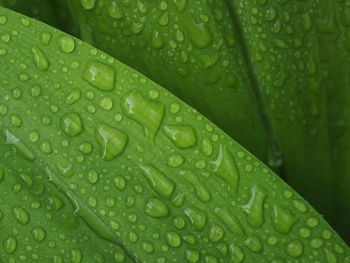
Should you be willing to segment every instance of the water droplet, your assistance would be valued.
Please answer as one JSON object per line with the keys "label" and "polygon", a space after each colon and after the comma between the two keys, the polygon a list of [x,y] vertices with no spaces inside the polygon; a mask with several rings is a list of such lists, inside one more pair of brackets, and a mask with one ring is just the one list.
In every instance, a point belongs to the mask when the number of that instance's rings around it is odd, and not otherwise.
{"label": "water droplet", "polygon": [[111,0],[109,7],[108,5],[107,11],[110,17],[115,19],[119,19],[123,17],[123,15],[122,11],[119,6],[118,2],[113,0],[112,2]]}
{"label": "water droplet", "polygon": [[108,126],[104,124],[98,124],[96,128],[96,137],[100,147],[101,154],[103,159],[109,161],[114,159],[118,156],[122,154],[125,149],[128,140],[128,136],[123,132],[115,128]]}
{"label": "water droplet", "polygon": [[175,184],[170,180],[161,172],[151,165],[142,165],[140,167],[144,175],[155,192],[159,194],[160,196],[164,198],[169,199],[174,191],[175,187]]}
{"label": "water droplet", "polygon": [[33,46],[31,50],[33,54],[34,63],[37,68],[42,71],[46,71],[48,69],[49,65],[49,63],[45,56],[39,48],[35,46],[34,48]]}
{"label": "water droplet", "polygon": [[151,254],[149,253],[153,253],[154,249],[154,246],[149,242],[143,242],[141,246],[142,248],[145,252]]}
{"label": "water droplet", "polygon": [[0,115],[3,116],[7,114],[8,110],[8,106],[5,104],[0,103]]}
{"label": "water droplet", "polygon": [[98,175],[96,171],[94,170],[90,170],[88,174],[88,182],[92,184],[95,184],[98,180]]}
{"label": "water droplet", "polygon": [[40,144],[40,150],[44,153],[48,154],[52,153],[52,147],[50,142],[46,140],[44,141]]}
{"label": "water droplet", "polygon": [[157,218],[167,217],[169,214],[169,210],[167,206],[160,200],[156,198],[151,198],[146,204],[144,210],[146,214],[152,217]]}
{"label": "water droplet", "polygon": [[32,229],[32,235],[34,240],[38,242],[42,242],[45,238],[46,236],[46,232],[43,228],[39,227],[36,227]]}
{"label": "water droplet", "polygon": [[196,48],[204,48],[208,46],[212,41],[212,34],[207,23],[201,22],[198,23],[193,19],[189,16],[181,16],[181,20],[180,20],[187,32],[189,37],[193,44]]}
{"label": "water droplet", "polygon": [[33,181],[31,177],[27,174],[22,173],[19,175],[22,180],[27,184],[25,185],[31,186],[33,185]]}
{"label": "water droplet", "polygon": [[100,107],[105,110],[111,110],[113,106],[113,101],[108,97],[104,97],[100,100],[99,105]]}
{"label": "water droplet", "polygon": [[324,243],[322,239],[318,238],[315,238],[310,241],[310,246],[315,249],[320,248],[323,244]]}
{"label": "water droplet", "polygon": [[152,35],[151,42],[151,46],[155,48],[160,49],[164,47],[165,43],[165,42],[162,35],[158,31],[154,31]]}
{"label": "water droplet", "polygon": [[207,216],[206,213],[196,208],[186,208],[185,210],[184,208],[184,213],[189,219],[192,225],[196,230],[200,230],[203,229],[206,224],[207,220]]}
{"label": "water droplet", "polygon": [[286,234],[290,232],[293,226],[297,221],[298,219],[294,214],[278,205],[274,205],[273,207],[272,220],[272,224],[277,231],[283,234]]}
{"label": "water droplet", "polygon": [[182,192],[177,192],[177,194],[176,192],[171,200],[173,204],[174,205],[178,207],[182,206],[185,200],[185,194]]}
{"label": "water droplet", "polygon": [[213,151],[213,147],[211,142],[209,138],[208,137],[204,137],[202,141],[201,148],[202,152],[206,157],[210,157]]}
{"label": "water droplet", "polygon": [[[0,168],[0,183],[1,183],[4,177],[4,175],[5,173],[3,168],[1,166]],[[0,215],[0,220],[2,218]],[[3,214],[1,213],[0,213],[1,215]]]}
{"label": "water droplet", "polygon": [[7,17],[2,15],[0,17],[0,25],[2,25],[6,24],[7,20]]}
{"label": "water droplet", "polygon": [[227,226],[230,231],[241,236],[242,236],[246,233],[245,232],[242,226],[235,216],[226,209],[217,207],[214,211],[215,213],[222,222]]}
{"label": "water droplet", "polygon": [[230,187],[230,191],[234,194],[236,194],[238,189],[239,176],[239,172],[237,167],[236,166],[234,158],[230,152],[225,146],[221,145],[220,146],[219,153],[216,160],[212,162],[213,167],[213,171],[215,175],[223,179]]}
{"label": "water droplet", "polygon": [[309,228],[303,227],[301,228],[300,228],[298,232],[299,233],[299,237],[300,236],[303,238],[307,238],[311,236],[311,230]]}
{"label": "water droplet", "polygon": [[169,165],[171,167],[178,167],[184,162],[184,158],[180,155],[174,154],[170,155],[169,155],[166,160],[168,166]]}
{"label": "water droplet", "polygon": [[175,146],[181,149],[184,149],[196,145],[197,138],[194,130],[192,126],[186,125],[165,125],[163,130],[165,135],[173,142]]}
{"label": "water droplet", "polygon": [[81,119],[78,113],[72,112],[66,114],[61,117],[61,128],[62,130],[67,136],[72,137],[78,136],[78,135],[82,133],[83,129],[83,127]]}
{"label": "water droplet", "polygon": [[299,257],[303,252],[303,246],[301,242],[297,240],[293,240],[295,241],[292,241],[287,245],[286,250],[289,255],[293,257]]}
{"label": "water droplet", "polygon": [[116,176],[113,180],[114,183],[118,190],[124,190],[126,186],[126,182],[124,178],[120,176]]}
{"label": "water droplet", "polygon": [[90,10],[90,9],[94,8],[96,0],[80,0],[80,3],[82,7],[86,10]]}
{"label": "water droplet", "polygon": [[40,96],[42,92],[42,90],[40,86],[38,85],[33,85],[30,90],[31,96],[34,98],[36,98]]}
{"label": "water droplet", "polygon": [[174,232],[167,232],[166,235],[166,239],[167,243],[170,247],[174,247],[175,248],[180,246],[181,244],[181,238],[178,233]]}
{"label": "water droplet", "polygon": [[82,75],[83,79],[98,89],[102,91],[112,91],[115,87],[115,85],[116,73],[114,68],[100,62],[95,61],[92,61],[88,62],[86,67]]}
{"label": "water droplet", "polygon": [[92,152],[93,148],[92,144],[88,142],[83,142],[85,143],[81,143],[78,148],[80,152],[81,152],[85,154],[90,154]]}
{"label": "water droplet", "polygon": [[337,263],[337,258],[335,254],[328,249],[326,248],[324,248],[325,256],[327,263]]}
{"label": "water droplet", "polygon": [[302,20],[302,25],[303,29],[307,32],[310,32],[312,28],[313,22],[312,24],[312,19],[309,13],[307,12],[303,15]]}
{"label": "water droplet", "polygon": [[18,206],[17,206],[13,208],[13,215],[17,221],[19,223],[23,225],[24,225],[28,224],[29,220],[29,214],[22,208]]}
{"label": "water droplet", "polygon": [[168,25],[169,20],[169,16],[168,12],[165,12],[159,19],[159,21],[158,19],[159,24],[164,26]]}
{"label": "water droplet", "polygon": [[318,219],[315,217],[311,217],[307,219],[306,224],[310,227],[316,227],[318,224]]}
{"label": "water droplet", "polygon": [[59,45],[62,51],[66,53],[71,53],[75,48],[75,40],[71,37],[64,35],[63,35],[59,37],[58,40]]}
{"label": "water droplet", "polygon": [[234,244],[230,244],[229,248],[230,256],[230,262],[235,263],[241,263],[244,259],[245,256],[243,252],[239,247]]}
{"label": "water droplet", "polygon": [[199,261],[200,255],[199,251],[192,249],[186,249],[185,252],[185,257],[187,261],[191,263],[195,263]]}
{"label": "water droplet", "polygon": [[20,116],[16,114],[12,114],[11,117],[11,122],[13,126],[17,127],[21,127],[23,122],[21,117]]}
{"label": "water droplet", "polygon": [[164,104],[160,102],[150,101],[146,100],[141,93],[135,90],[132,90],[124,95],[121,100],[121,107],[125,115],[130,118],[142,125],[147,138],[153,140],[160,126],[164,113]]}
{"label": "water droplet", "polygon": [[260,186],[256,184],[252,187],[251,192],[251,197],[247,204],[243,206],[243,208],[247,214],[248,223],[252,226],[257,227],[263,226],[264,220],[263,207],[264,201],[267,197],[267,193],[265,189],[261,186]]}
{"label": "water droplet", "polygon": [[257,253],[261,252],[263,247],[261,242],[259,238],[256,236],[249,236],[244,242],[247,247],[253,252]]}
{"label": "water droplet", "polygon": [[52,36],[53,35],[49,32],[42,32],[41,35],[41,41],[44,45],[48,45],[50,43]]}
{"label": "water droplet", "polygon": [[186,223],[185,220],[181,217],[180,216],[176,216],[173,221],[174,225],[177,229],[181,229],[180,230],[184,228]]}
{"label": "water droplet", "polygon": [[174,2],[176,6],[177,11],[180,12],[184,11],[187,6],[187,0],[174,0]]}
{"label": "water droplet", "polygon": [[82,259],[82,254],[80,249],[76,248],[77,249],[71,249],[71,262],[74,263],[80,263]]}
{"label": "water droplet", "polygon": [[17,240],[13,237],[9,236],[11,237],[7,237],[4,241],[3,243],[4,251],[9,254],[10,254],[14,253],[17,247]]}
{"label": "water droplet", "polygon": [[195,191],[196,195],[200,200],[204,202],[208,202],[210,200],[211,196],[209,192],[206,188],[200,181],[198,177],[190,170],[181,170],[179,173],[180,175],[184,180],[192,185]]}
{"label": "water droplet", "polygon": [[209,233],[209,239],[213,242],[217,242],[223,238],[224,234],[224,232],[222,228],[219,225],[213,224],[210,226]]}
{"label": "water droplet", "polygon": [[35,160],[35,156],[33,152],[23,143],[23,141],[18,138],[12,133],[7,129],[5,129],[4,128],[3,133],[5,137],[5,144],[7,144],[13,146],[15,149],[17,154],[23,158],[31,161]]}

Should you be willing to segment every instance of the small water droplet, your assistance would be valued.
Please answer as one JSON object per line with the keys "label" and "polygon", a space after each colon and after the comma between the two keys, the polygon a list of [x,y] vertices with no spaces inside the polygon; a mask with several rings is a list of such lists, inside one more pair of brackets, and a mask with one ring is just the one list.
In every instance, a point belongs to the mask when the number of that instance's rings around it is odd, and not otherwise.
{"label": "small water droplet", "polygon": [[195,191],[196,195],[200,200],[204,202],[208,202],[210,200],[211,196],[209,192],[206,188],[200,181],[198,177],[190,170],[181,170],[179,173],[180,176],[187,182],[192,185]]}
{"label": "small water droplet", "polygon": [[242,236],[246,233],[245,232],[241,224],[235,216],[226,209],[218,207],[214,210],[215,213],[222,222],[227,226],[230,231],[239,235]]}
{"label": "small water droplet", "polygon": [[216,242],[220,241],[223,237],[224,236],[224,232],[222,228],[219,225],[213,224],[210,226],[209,233],[209,238],[212,242]]}
{"label": "small water droplet", "polygon": [[189,37],[193,44],[196,48],[204,48],[210,45],[212,41],[212,34],[207,23],[194,21],[194,19],[189,16],[182,16],[180,20],[187,32]]}
{"label": "small water droplet", "polygon": [[171,247],[175,248],[180,246],[181,244],[181,238],[179,234],[175,232],[167,232],[166,234],[166,238],[167,244]]}
{"label": "small water droplet", "polygon": [[33,238],[35,241],[40,243],[41,242],[45,239],[46,235],[46,231],[42,228],[40,227],[36,227],[32,229],[32,234]]}
{"label": "small water droplet", "polygon": [[169,155],[166,160],[167,165],[169,165],[171,167],[178,167],[184,162],[184,158],[180,155],[174,154],[170,155]]}
{"label": "small water droplet", "polygon": [[257,236],[249,236],[244,242],[247,247],[253,252],[257,253],[261,252],[263,248],[262,244],[260,240]]}
{"label": "small water droplet", "polygon": [[90,9],[94,8],[96,0],[80,0],[80,3],[82,7],[86,10],[92,10]]}
{"label": "small water droplet", "polygon": [[123,132],[115,128],[108,126],[104,124],[98,124],[96,128],[96,137],[100,147],[101,154],[103,159],[109,161],[115,159],[115,158],[123,153],[125,149],[126,145],[128,141],[128,136]]}
{"label": "small water droplet", "polygon": [[52,36],[53,35],[49,32],[42,32],[41,35],[41,41],[44,45],[48,45],[50,43]]}
{"label": "small water droplet", "polygon": [[11,237],[7,237],[4,241],[3,243],[4,251],[9,254],[10,254],[14,253],[17,247],[17,240],[13,237],[9,236]]}
{"label": "small water droplet", "polygon": [[187,261],[191,263],[195,263],[199,261],[200,255],[199,251],[192,249],[186,249],[185,252],[185,257]]}
{"label": "small water droplet", "polygon": [[265,200],[267,196],[267,191],[261,186],[256,184],[252,187],[251,192],[251,197],[247,204],[243,206],[243,208],[247,214],[248,223],[252,226],[257,227],[263,226],[264,220],[263,205]]}
{"label": "small water droplet", "polygon": [[109,7],[108,5],[107,11],[110,17],[115,19],[119,19],[123,17],[123,13],[120,7],[119,6],[118,2],[113,0],[112,2],[111,0]]}
{"label": "small water droplet", "polygon": [[286,248],[287,253],[291,256],[294,257],[299,257],[303,252],[303,246],[301,242],[297,240],[296,240],[289,242]]}
{"label": "small water droplet", "polygon": [[116,176],[113,180],[114,183],[118,190],[124,190],[126,186],[126,181],[123,177],[119,176]]}
{"label": "small water droplet", "polygon": [[229,262],[235,263],[239,263],[243,262],[245,256],[241,248],[234,244],[230,244],[229,249],[230,257],[231,261]]}
{"label": "small water droplet", "polygon": [[297,221],[298,219],[294,214],[278,205],[274,205],[273,207],[272,220],[272,224],[277,231],[283,234],[288,234],[291,230],[293,226]]}

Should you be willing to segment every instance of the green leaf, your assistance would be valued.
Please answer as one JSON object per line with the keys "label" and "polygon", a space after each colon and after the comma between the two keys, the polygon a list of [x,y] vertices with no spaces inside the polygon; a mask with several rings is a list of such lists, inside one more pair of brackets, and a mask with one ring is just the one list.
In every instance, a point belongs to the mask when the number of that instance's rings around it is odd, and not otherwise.
{"label": "green leaf", "polygon": [[132,67],[142,72],[196,108],[263,161],[274,163],[278,163],[278,158],[270,147],[272,139],[264,123],[263,118],[246,65],[244,55],[224,1],[220,0],[213,1],[209,4],[204,1],[118,1],[104,0],[96,2],[93,7],[84,8],[80,0],[66,1],[72,12],[72,16],[80,30],[80,37],[84,40],[99,48]]}
{"label": "green leaf", "polygon": [[[0,32],[11,34],[10,40],[0,43],[1,64],[0,79],[0,128],[3,139],[0,151],[2,172],[0,187],[4,187],[11,197],[9,201],[1,202],[2,220],[11,220],[12,227],[24,230],[12,232],[12,239],[7,239],[8,235],[1,235],[2,241],[0,260],[7,262],[33,257],[33,253],[25,243],[31,229],[42,221],[34,221],[42,214],[47,215],[47,206],[42,206],[35,212],[27,200],[47,200],[49,190],[57,193],[65,204],[68,198],[75,210],[67,209],[67,217],[79,217],[91,230],[81,229],[80,234],[89,236],[94,248],[104,247],[101,257],[108,263],[120,245],[134,262],[200,262],[282,262],[289,261],[350,262],[348,247],[315,210],[268,168],[199,113],[144,76],[100,51],[51,27],[0,7]],[[58,223],[58,218],[53,217],[42,225],[48,236],[57,236],[63,229],[50,226]],[[71,250],[78,246],[58,241],[65,249],[55,250],[55,255],[67,258],[72,257]],[[96,262],[87,243],[81,247],[81,261]],[[47,192],[37,195],[21,194],[25,191],[32,193],[31,186],[44,185]],[[46,245],[44,250],[37,251],[41,262],[54,261],[53,255],[48,255]],[[22,180],[22,190],[12,195],[8,186],[17,181]],[[93,232],[114,244],[103,245],[102,240],[96,241]],[[74,262],[80,262],[78,250],[74,250]],[[10,255],[8,249],[15,243],[18,248]],[[40,67],[40,60],[46,60],[48,67]],[[69,43],[75,48],[66,49],[62,43]],[[40,51],[40,57],[33,53],[33,47]],[[86,74],[91,68],[94,64],[92,75]],[[179,144],[178,138],[189,143]],[[161,121],[148,122],[149,118]],[[151,130],[155,136],[149,137]]]}
{"label": "green leaf", "polygon": [[[346,92],[349,59],[348,8],[346,1],[323,1],[321,5],[318,0],[296,1],[218,1],[135,1],[101,0],[87,10],[78,0],[66,1],[80,29],[81,37],[109,54],[134,67],[173,92],[196,108],[216,123],[241,144],[251,150],[255,155],[275,168],[281,165],[281,154],[283,163],[279,174],[308,200],[335,225],[342,220],[342,235],[350,237],[347,224],[350,212],[348,193],[349,172],[346,152],[348,141],[346,137],[339,143],[332,128],[347,119],[346,113],[341,113],[346,107]],[[334,168],[340,176],[334,177]]]}

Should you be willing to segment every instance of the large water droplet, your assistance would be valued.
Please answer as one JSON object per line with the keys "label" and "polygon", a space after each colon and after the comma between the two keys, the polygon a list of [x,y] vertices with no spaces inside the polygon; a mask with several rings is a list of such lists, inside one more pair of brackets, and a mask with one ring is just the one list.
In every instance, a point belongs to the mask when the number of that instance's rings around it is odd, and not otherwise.
{"label": "large water droplet", "polygon": [[193,187],[195,191],[196,195],[200,200],[204,202],[208,202],[210,200],[211,196],[209,192],[206,188],[200,181],[198,177],[190,170],[181,170],[179,173],[181,177],[185,179],[186,182],[190,183]]}
{"label": "large water droplet", "polygon": [[196,208],[187,208],[183,210],[185,214],[189,219],[192,225],[195,229],[199,230],[203,229],[206,224],[207,220],[207,216],[205,212],[200,210]]}
{"label": "large water droplet", "polygon": [[299,257],[303,252],[303,246],[301,242],[297,240],[294,240],[287,244],[286,250],[289,255],[293,257]]}
{"label": "large water droplet", "polygon": [[31,52],[32,50],[33,55],[34,63],[36,67],[40,70],[45,71],[48,69],[49,65],[49,63],[45,56],[42,52],[38,47],[32,47]]}
{"label": "large water droplet", "polygon": [[7,129],[5,129],[4,128],[3,133],[5,137],[5,143],[14,147],[17,154],[23,158],[31,161],[35,160],[35,156],[33,152],[23,143],[23,141],[18,138],[12,133]]}
{"label": "large water droplet", "polygon": [[90,9],[94,8],[96,0],[80,0],[80,3],[82,7],[86,10],[90,10]]}
{"label": "large water droplet", "polygon": [[170,247],[174,247],[175,248],[180,246],[181,244],[181,238],[178,233],[174,232],[170,232],[166,233],[166,239],[167,243]]}
{"label": "large water droplet", "polygon": [[224,235],[224,231],[223,230],[219,225],[214,224],[210,226],[209,233],[209,239],[213,242],[217,242],[222,239]]}
{"label": "large water droplet", "polygon": [[230,256],[230,262],[235,263],[241,263],[244,259],[245,256],[243,252],[239,247],[234,244],[230,244],[229,248]]}
{"label": "large water droplet", "polygon": [[259,238],[256,236],[249,236],[244,242],[245,244],[251,251],[256,253],[261,252],[263,247],[261,242]]}
{"label": "large water droplet", "polygon": [[149,101],[144,98],[142,94],[139,91],[133,90],[124,95],[121,100],[121,107],[126,116],[136,121],[141,125],[142,125],[147,138],[153,140],[160,126],[164,113],[164,104],[160,102]]}
{"label": "large water droplet", "polygon": [[17,247],[17,240],[13,237],[9,236],[11,237],[7,237],[4,241],[3,243],[4,251],[9,254],[10,254],[14,253]]}
{"label": "large water droplet", "polygon": [[196,145],[197,138],[194,130],[192,126],[186,125],[165,125],[164,128],[164,134],[173,142],[175,146],[181,149],[184,149]]}
{"label": "large water droplet", "polygon": [[273,208],[272,219],[272,223],[276,230],[281,233],[285,234],[289,233],[292,227],[297,221],[297,217],[287,210],[278,205],[274,205]]}
{"label": "large water droplet", "polygon": [[167,206],[160,200],[156,198],[151,198],[146,204],[145,208],[144,210],[146,214],[152,217],[157,218],[167,217],[169,214],[169,210]]}
{"label": "large water droplet", "polygon": [[46,236],[46,232],[43,228],[39,227],[36,227],[32,229],[32,235],[34,240],[38,242],[42,242],[45,238]]}
{"label": "large water droplet", "polygon": [[212,162],[213,167],[213,171],[215,175],[223,179],[230,187],[230,191],[234,194],[236,194],[238,189],[239,177],[239,172],[237,167],[236,166],[234,158],[227,148],[225,146],[221,145],[220,146],[219,153],[216,160]]}
{"label": "large water droplet", "polygon": [[112,91],[115,87],[115,83],[116,73],[114,68],[112,67],[97,61],[91,61],[89,62],[88,62],[86,67],[83,73],[82,74],[83,79],[98,89],[104,91]]}
{"label": "large water droplet", "polygon": [[29,220],[29,214],[22,208],[18,206],[17,206],[13,208],[13,215],[17,221],[19,223],[23,225],[28,224]]}
{"label": "large water droplet", "polygon": [[235,216],[226,209],[217,207],[214,211],[215,213],[222,222],[227,226],[230,231],[241,236],[242,236],[246,233],[245,232],[241,224]]}
{"label": "large water droplet", "polygon": [[161,172],[151,165],[143,165],[140,167],[144,175],[147,179],[154,191],[164,198],[165,198],[169,199],[174,191],[176,185]]}
{"label": "large water droplet", "polygon": [[195,47],[200,48],[204,48],[208,46],[212,41],[212,34],[207,23],[201,22],[196,22],[192,17],[188,16],[181,16],[181,20],[180,20],[186,30],[188,34],[190,39]]}
{"label": "large water droplet", "polygon": [[65,114],[61,118],[61,128],[64,133],[68,136],[70,137],[74,137],[78,135],[83,131],[83,127],[81,119],[78,113],[73,112]]}
{"label": "large water droplet", "polygon": [[71,53],[75,48],[75,40],[71,37],[63,35],[59,37],[58,42],[60,47],[63,52],[67,53]]}
{"label": "large water droplet", "polygon": [[266,190],[261,186],[257,185],[254,185],[251,190],[251,197],[248,203],[245,205],[243,207],[247,214],[248,223],[252,226],[257,227],[261,227],[264,222],[263,206],[265,198],[266,198],[267,194]]}
{"label": "large water droplet", "polygon": [[100,147],[101,154],[103,159],[108,161],[113,159],[122,154],[122,153],[125,149],[128,140],[128,136],[123,132],[115,128],[108,126],[104,124],[98,124],[96,128],[96,137]]}

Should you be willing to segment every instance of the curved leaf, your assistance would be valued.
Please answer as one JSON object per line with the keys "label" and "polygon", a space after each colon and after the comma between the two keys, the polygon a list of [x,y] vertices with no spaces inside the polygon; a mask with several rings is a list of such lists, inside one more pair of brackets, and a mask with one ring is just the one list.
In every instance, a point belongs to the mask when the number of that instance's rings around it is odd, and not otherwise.
{"label": "curved leaf", "polygon": [[[131,259],[137,262],[200,262],[280,262],[296,260],[305,261],[349,262],[349,248],[314,209],[263,164],[201,115],[165,90],[137,72],[101,52],[74,38],[45,25],[0,7],[1,31],[11,34],[10,40],[1,43],[0,104],[0,127],[3,137],[0,162],[16,174],[22,170],[29,174],[46,173],[41,179],[53,184],[69,198],[75,208],[75,213],[101,238],[122,246]],[[20,250],[11,254],[4,251],[1,255],[7,262],[10,257],[19,257],[32,253],[25,250]],[[33,176],[33,181],[38,184],[40,178]],[[83,255],[89,263],[90,257]]]}

